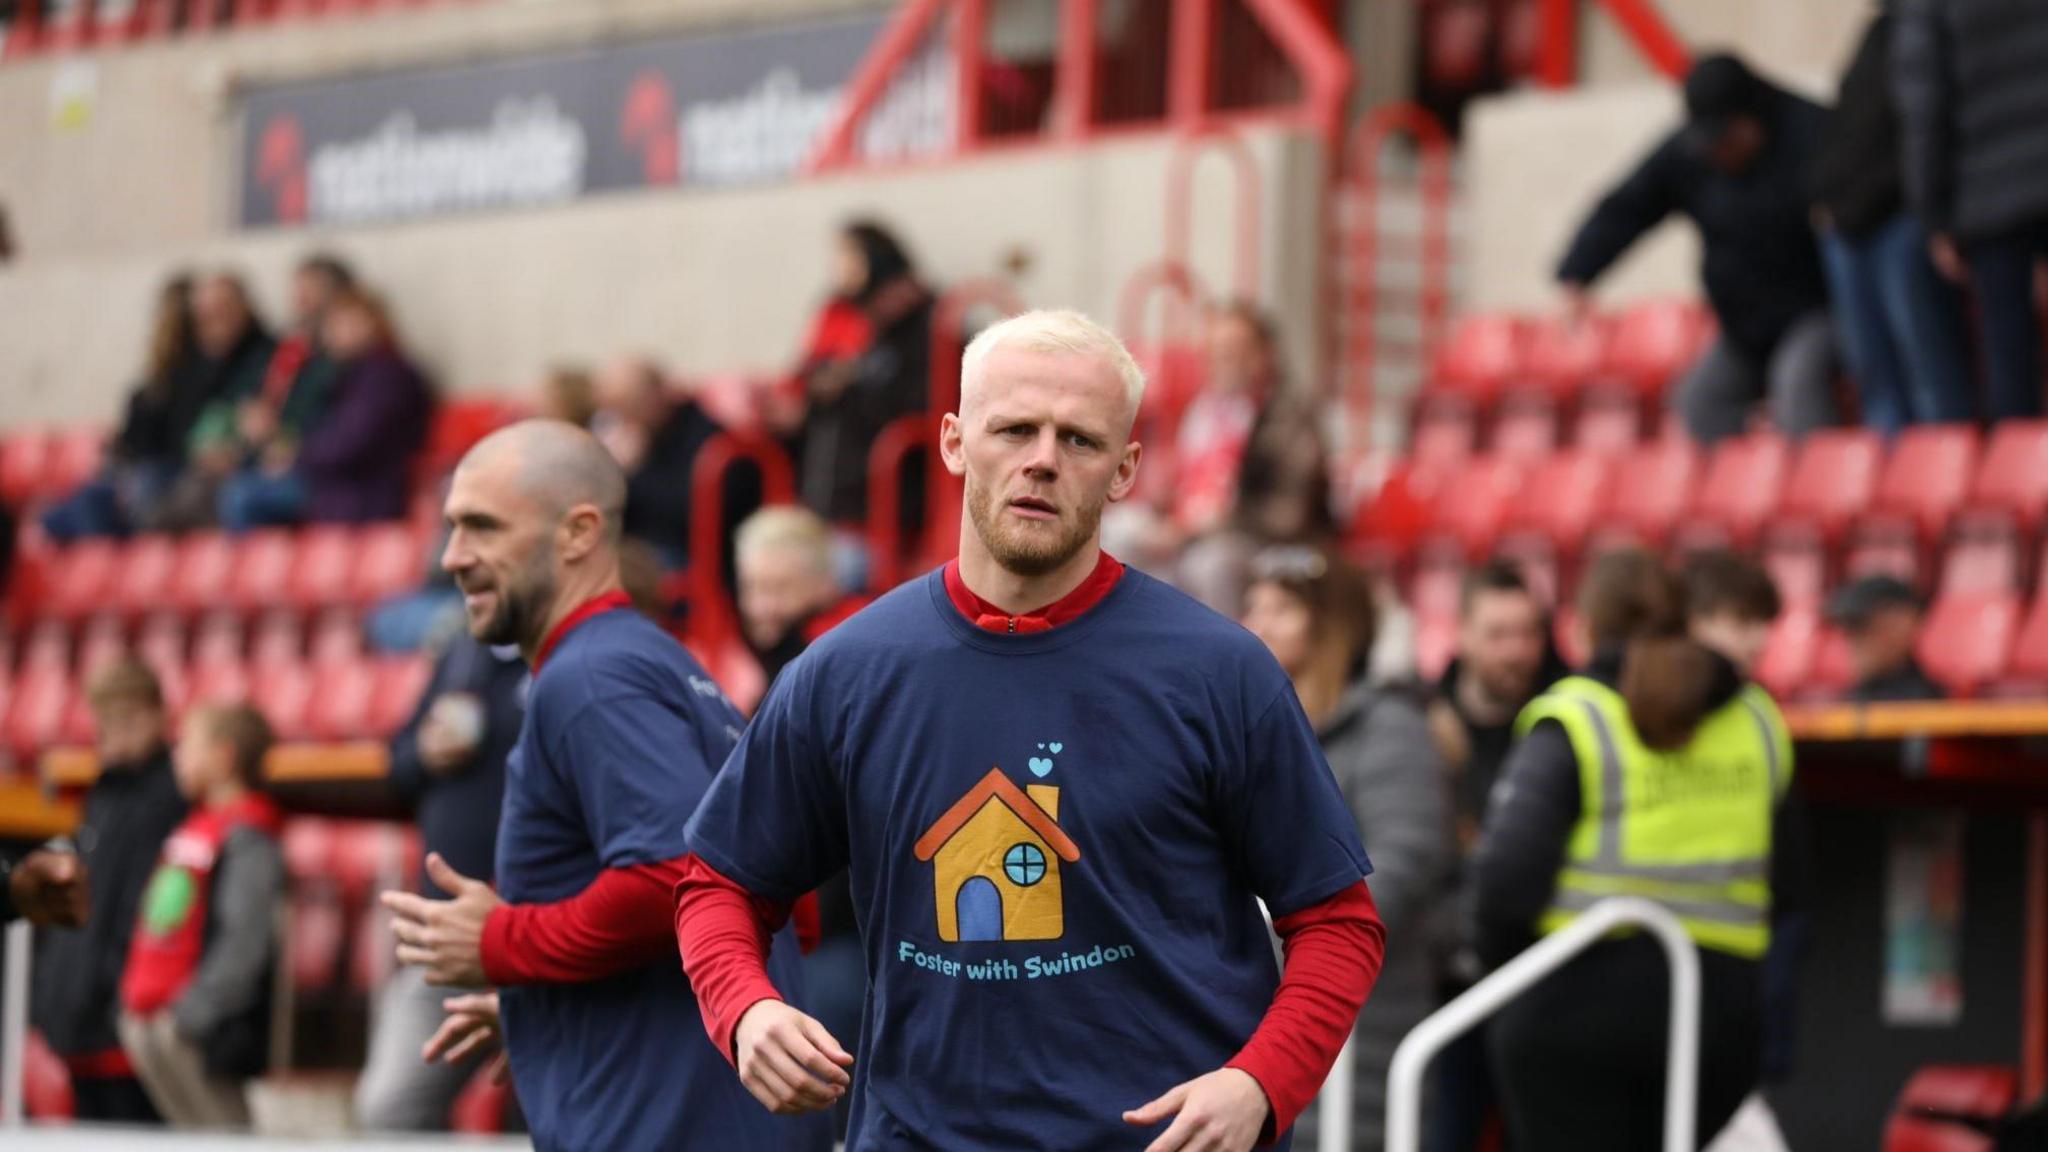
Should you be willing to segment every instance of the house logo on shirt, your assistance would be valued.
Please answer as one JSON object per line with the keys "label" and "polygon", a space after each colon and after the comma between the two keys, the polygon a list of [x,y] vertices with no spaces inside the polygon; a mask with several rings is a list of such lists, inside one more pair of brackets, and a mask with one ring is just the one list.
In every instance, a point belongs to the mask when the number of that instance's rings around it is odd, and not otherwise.
{"label": "house logo on shirt", "polygon": [[[1035,784],[1021,790],[996,766],[954,803],[913,845],[917,860],[932,863],[939,936],[947,942],[1053,940],[1065,934],[1060,865],[1078,862],[1081,850],[1058,825],[1059,787]],[[1051,758],[1032,758],[1031,771],[1042,776],[1051,769]]]}

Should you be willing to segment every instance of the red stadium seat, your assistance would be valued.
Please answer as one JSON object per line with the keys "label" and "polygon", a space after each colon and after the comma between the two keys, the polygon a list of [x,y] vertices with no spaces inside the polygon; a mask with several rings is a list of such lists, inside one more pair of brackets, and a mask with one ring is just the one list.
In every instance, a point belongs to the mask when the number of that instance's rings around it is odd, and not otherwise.
{"label": "red stadium seat", "polygon": [[295,816],[286,822],[281,837],[281,849],[289,878],[295,885],[321,881],[331,876],[336,839],[335,822],[321,817]]}
{"label": "red stadium seat", "polygon": [[161,672],[164,667],[183,668],[187,659],[188,633],[186,622],[179,614],[164,612],[146,617],[137,631],[136,650],[144,661]]}
{"label": "red stadium seat", "polygon": [[1763,549],[1760,559],[1775,586],[1781,600],[1787,606],[1818,607],[1824,602],[1827,577],[1825,557],[1819,550],[1802,543],[1776,543]]}
{"label": "red stadium seat", "polygon": [[389,927],[387,912],[377,903],[372,901],[365,904],[356,916],[347,957],[347,988],[352,995],[371,1000],[375,992],[389,976],[396,962],[394,953],[395,939]]}
{"label": "red stadium seat", "polygon": [[2008,681],[2023,685],[2035,691],[2048,690],[2048,584],[2044,584],[2020,628],[2015,640],[2011,665],[2007,673]]}
{"label": "red stadium seat", "polygon": [[1826,542],[1838,541],[1850,523],[1874,503],[1884,448],[1879,436],[1869,430],[1844,428],[1815,431],[1801,442],[1775,518],[1778,525],[1793,525],[1817,531]]}
{"label": "red stadium seat", "polygon": [[435,477],[451,470],[470,447],[493,431],[519,418],[519,405],[496,397],[469,397],[441,402],[435,412],[421,466],[424,476]]}
{"label": "red stadium seat", "polygon": [[163,607],[180,607],[174,604],[167,604],[168,591],[178,566],[178,544],[170,537],[159,533],[132,538],[121,552],[117,569],[109,589],[108,602],[114,609],[132,617],[138,617]]}
{"label": "red stadium seat", "polygon": [[1698,449],[1684,437],[1668,437],[1645,445],[1621,458],[1615,473],[1626,481],[1612,485],[1604,516],[1613,537],[1653,544],[1664,542],[1692,500],[1699,467]]}
{"label": "red stadium seat", "polygon": [[1817,607],[1810,604],[1790,604],[1774,623],[1768,641],[1755,669],[1756,680],[1779,699],[1793,699],[1809,687],[1820,642],[1821,616]]}
{"label": "red stadium seat", "polygon": [[1687,528],[1701,538],[1722,538],[1740,548],[1749,546],[1780,504],[1790,452],[1784,440],[1774,433],[1761,432],[1722,442],[1715,447],[1704,478],[1692,504],[1691,517],[1696,523]]}
{"label": "red stadium seat", "polygon": [[106,433],[99,428],[76,428],[53,434],[41,477],[41,496],[47,499],[59,499],[92,478],[100,470]]}
{"label": "red stadium seat", "polygon": [[250,533],[237,541],[235,562],[225,593],[225,603],[244,612],[252,612],[287,602],[293,567],[297,559],[297,537],[288,530],[270,529]]}
{"label": "red stadium seat", "polygon": [[[174,567],[167,591],[168,603],[187,612],[198,612],[230,601],[230,584],[236,568],[238,549],[234,540],[221,532],[203,532],[184,537],[178,544]],[[159,590],[159,604],[165,597],[165,591]]]}
{"label": "red stadium seat", "polygon": [[297,551],[287,588],[287,600],[293,606],[310,611],[345,602],[358,545],[356,530],[348,525],[317,525],[299,534]]}
{"label": "red stadium seat", "polygon": [[1651,401],[1661,401],[1673,380],[1696,361],[1712,338],[1713,323],[1700,306],[1686,301],[1659,300],[1640,303],[1625,310],[1615,321],[1601,373],[1602,380],[1615,382],[1630,392]]}
{"label": "red stadium seat", "polygon": [[1458,322],[1435,356],[1429,390],[1436,393],[1461,397],[1480,408],[1489,405],[1521,370],[1528,329],[1521,318],[1506,314],[1485,314],[1466,317]]}
{"label": "red stadium seat", "polygon": [[378,890],[406,887],[415,877],[416,851],[401,825],[392,822],[362,820],[337,822],[331,875],[340,887],[344,900],[349,907],[360,907],[369,903]]}
{"label": "red stadium seat", "polygon": [[764,388],[746,375],[729,373],[699,377],[685,390],[703,412],[724,430],[745,432],[757,430],[761,425],[760,394]]}
{"label": "red stadium seat", "polygon": [[1934,603],[1923,625],[1916,650],[1921,667],[1953,696],[1966,697],[2005,674],[2021,610],[2018,598],[2008,593],[1945,594]]}
{"label": "red stadium seat", "polygon": [[1534,462],[1550,455],[1555,449],[1557,438],[1557,420],[1555,412],[1546,406],[1510,404],[1495,422],[1491,436],[1491,454]]}
{"label": "red stadium seat", "polygon": [[294,990],[302,994],[325,992],[332,988],[346,937],[345,919],[339,902],[330,895],[316,891],[295,894],[290,902],[289,931],[286,948],[288,969]]}
{"label": "red stadium seat", "polygon": [[1938,590],[1941,597],[1993,593],[2008,594],[2020,591],[2020,554],[2015,541],[2000,535],[1960,537],[1944,554]]}
{"label": "red stadium seat", "polygon": [[269,668],[299,664],[304,660],[306,646],[302,619],[290,608],[278,608],[265,613],[257,620],[249,646],[249,664],[259,672]]}
{"label": "red stadium seat", "polygon": [[1445,484],[1436,508],[1431,534],[1452,540],[1467,558],[1479,558],[1490,551],[1505,522],[1510,503],[1526,477],[1527,468],[1521,461],[1500,457],[1476,458]]}
{"label": "red stadium seat", "polygon": [[306,645],[308,657],[313,664],[320,665],[336,661],[360,659],[363,654],[363,635],[361,625],[355,613],[349,609],[331,609],[320,616],[313,624]]}
{"label": "red stadium seat", "polygon": [[1521,377],[1546,394],[1560,401],[1572,399],[1587,383],[1596,378],[1608,360],[1613,324],[1606,316],[1588,316],[1578,323],[1570,323],[1561,317],[1549,317],[1530,322],[1522,362]]}
{"label": "red stadium seat", "polygon": [[422,584],[425,568],[421,542],[408,523],[401,521],[367,526],[358,537],[357,552],[345,596],[348,602],[360,605],[371,605],[389,597],[414,590]]}
{"label": "red stadium seat", "polygon": [[[2018,1078],[2011,1069],[1993,1066],[1928,1066],[1915,1071],[1903,1089],[1885,1131],[1882,1152],[1992,1152],[2001,1145],[1988,1133],[1988,1127],[2005,1118],[2020,1098]],[[1988,1126],[1983,1131],[1963,1120]]]}
{"label": "red stadium seat", "polygon": [[194,664],[189,671],[187,696],[189,704],[202,705],[243,702],[250,699],[252,680],[248,670],[241,662],[224,662],[216,664]]}
{"label": "red stadium seat", "polygon": [[377,662],[377,685],[369,716],[368,737],[387,739],[396,733],[411,716],[432,677],[432,661],[422,656],[385,657]]}
{"label": "red stadium seat", "polygon": [[61,619],[79,619],[107,607],[109,594],[121,565],[122,547],[118,542],[101,538],[77,542],[53,553],[42,572],[41,611]]}
{"label": "red stadium seat", "polygon": [[38,498],[44,492],[44,476],[53,452],[54,438],[47,430],[25,429],[7,436],[0,444],[0,498],[10,506],[18,508]]}
{"label": "red stadium seat", "polygon": [[72,660],[72,639],[70,626],[60,620],[46,619],[34,625],[25,639],[20,656],[20,670],[25,671],[54,671],[68,674]]}
{"label": "red stadium seat", "polygon": [[1641,441],[1642,416],[1635,405],[1590,404],[1582,407],[1574,421],[1570,435],[1572,445],[1580,450],[1618,455],[1635,449]]}
{"label": "red stadium seat", "polygon": [[294,741],[318,737],[311,725],[317,695],[324,691],[313,670],[303,664],[285,663],[254,669],[250,684],[251,700],[269,722],[277,738],[282,741]]}
{"label": "red stadium seat", "polygon": [[1449,475],[1464,465],[1474,453],[1477,436],[1476,418],[1468,406],[1448,406],[1425,407],[1418,415],[1407,453],[1409,465],[1417,471],[1432,475]]}
{"label": "red stadium seat", "polygon": [[1976,472],[1980,443],[1976,428],[1965,425],[1920,425],[1904,429],[1895,441],[1879,481],[1875,500],[1864,520],[1894,518],[1912,526],[1921,541],[1937,541],[1968,495],[1972,479]]}
{"label": "red stadium seat", "polygon": [[1574,555],[1589,535],[1609,495],[1610,459],[1594,453],[1568,452],[1546,458],[1535,466],[1513,499],[1509,516],[1511,533],[1529,532],[1543,537],[1555,554]]}
{"label": "red stadium seat", "polygon": [[313,671],[318,689],[304,721],[309,738],[324,740],[351,740],[371,737],[371,718],[378,685],[379,667],[368,661],[349,661],[326,664]]}
{"label": "red stadium seat", "polygon": [[2041,523],[2048,508],[2048,420],[2031,421],[2008,421],[1995,427],[1972,488],[1968,504],[1971,509],[1997,512],[2015,518],[2024,529],[2031,531]]}
{"label": "red stadium seat", "polygon": [[102,614],[90,619],[80,633],[78,647],[78,663],[79,677],[82,684],[89,683],[94,676],[128,651],[127,636],[121,620],[114,615]]}
{"label": "red stadium seat", "polygon": [[7,697],[7,709],[4,721],[4,741],[23,763],[32,763],[41,751],[57,743],[64,728],[73,689],[69,674],[62,669],[28,668],[13,677]]}

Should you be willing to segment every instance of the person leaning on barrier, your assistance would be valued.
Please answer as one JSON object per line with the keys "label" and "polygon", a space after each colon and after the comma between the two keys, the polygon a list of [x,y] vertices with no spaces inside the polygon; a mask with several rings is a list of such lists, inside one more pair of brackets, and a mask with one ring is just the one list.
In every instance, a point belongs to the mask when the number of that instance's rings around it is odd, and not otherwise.
{"label": "person leaning on barrier", "polygon": [[[1790,890],[1777,847],[1793,767],[1789,735],[1775,704],[1724,656],[1688,637],[1684,588],[1647,552],[1623,550],[1595,561],[1580,591],[1579,610],[1594,659],[1584,673],[1563,679],[1526,708],[1481,840],[1476,863],[1476,937],[1483,959],[1498,966],[1538,936],[1559,930],[1606,897],[1646,897],[1673,913],[1701,952],[1703,1001],[1697,1131],[1701,1143],[1715,1135],[1759,1081],[1762,1017],[1761,961],[1770,946],[1774,900]],[[1652,936],[1634,931],[1599,943],[1504,1007],[1490,1034],[1512,1145],[1520,1152],[1635,1150],[1660,1146],[1669,1013],[1667,964]]]}

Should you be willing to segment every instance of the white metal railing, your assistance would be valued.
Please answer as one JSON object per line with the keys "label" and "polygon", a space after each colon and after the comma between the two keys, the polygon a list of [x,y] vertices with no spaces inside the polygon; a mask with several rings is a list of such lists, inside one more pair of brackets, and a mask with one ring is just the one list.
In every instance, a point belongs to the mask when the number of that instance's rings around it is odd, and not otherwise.
{"label": "white metal railing", "polygon": [[1419,1152],[1423,1075],[1429,1063],[1443,1048],[1617,928],[1630,925],[1641,926],[1657,938],[1666,953],[1672,973],[1664,1145],[1665,1152],[1689,1152],[1696,1147],[1695,1127],[1700,1006],[1700,964],[1697,948],[1671,913],[1653,902],[1637,897],[1618,897],[1599,902],[1558,932],[1549,935],[1416,1026],[1396,1049],[1389,1071],[1386,1152]]}
{"label": "white metal railing", "polygon": [[1351,1152],[1354,1115],[1353,1110],[1356,1026],[1342,1047],[1317,1097],[1316,1152]]}
{"label": "white metal railing", "polygon": [[21,1127],[23,1120],[23,1103],[30,975],[31,929],[26,920],[18,920],[0,929],[5,941],[5,987],[0,989],[0,1129]]}

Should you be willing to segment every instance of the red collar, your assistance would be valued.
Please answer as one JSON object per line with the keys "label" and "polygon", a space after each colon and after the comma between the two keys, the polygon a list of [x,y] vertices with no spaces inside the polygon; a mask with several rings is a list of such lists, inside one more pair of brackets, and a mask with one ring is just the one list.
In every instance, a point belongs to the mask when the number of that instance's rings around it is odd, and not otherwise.
{"label": "red collar", "polygon": [[1079,618],[1107,596],[1124,574],[1125,566],[1103,551],[1094,569],[1083,582],[1059,601],[1034,611],[1012,616],[982,599],[966,586],[960,574],[958,559],[948,562],[943,573],[946,591],[955,608],[978,628],[996,633],[1021,634],[1047,631]]}
{"label": "red collar", "polygon": [[615,590],[589,599],[573,610],[552,628],[536,651],[532,666],[532,674],[537,676],[545,662],[554,649],[569,632],[592,617],[613,610],[631,607],[631,599],[625,591]]}

